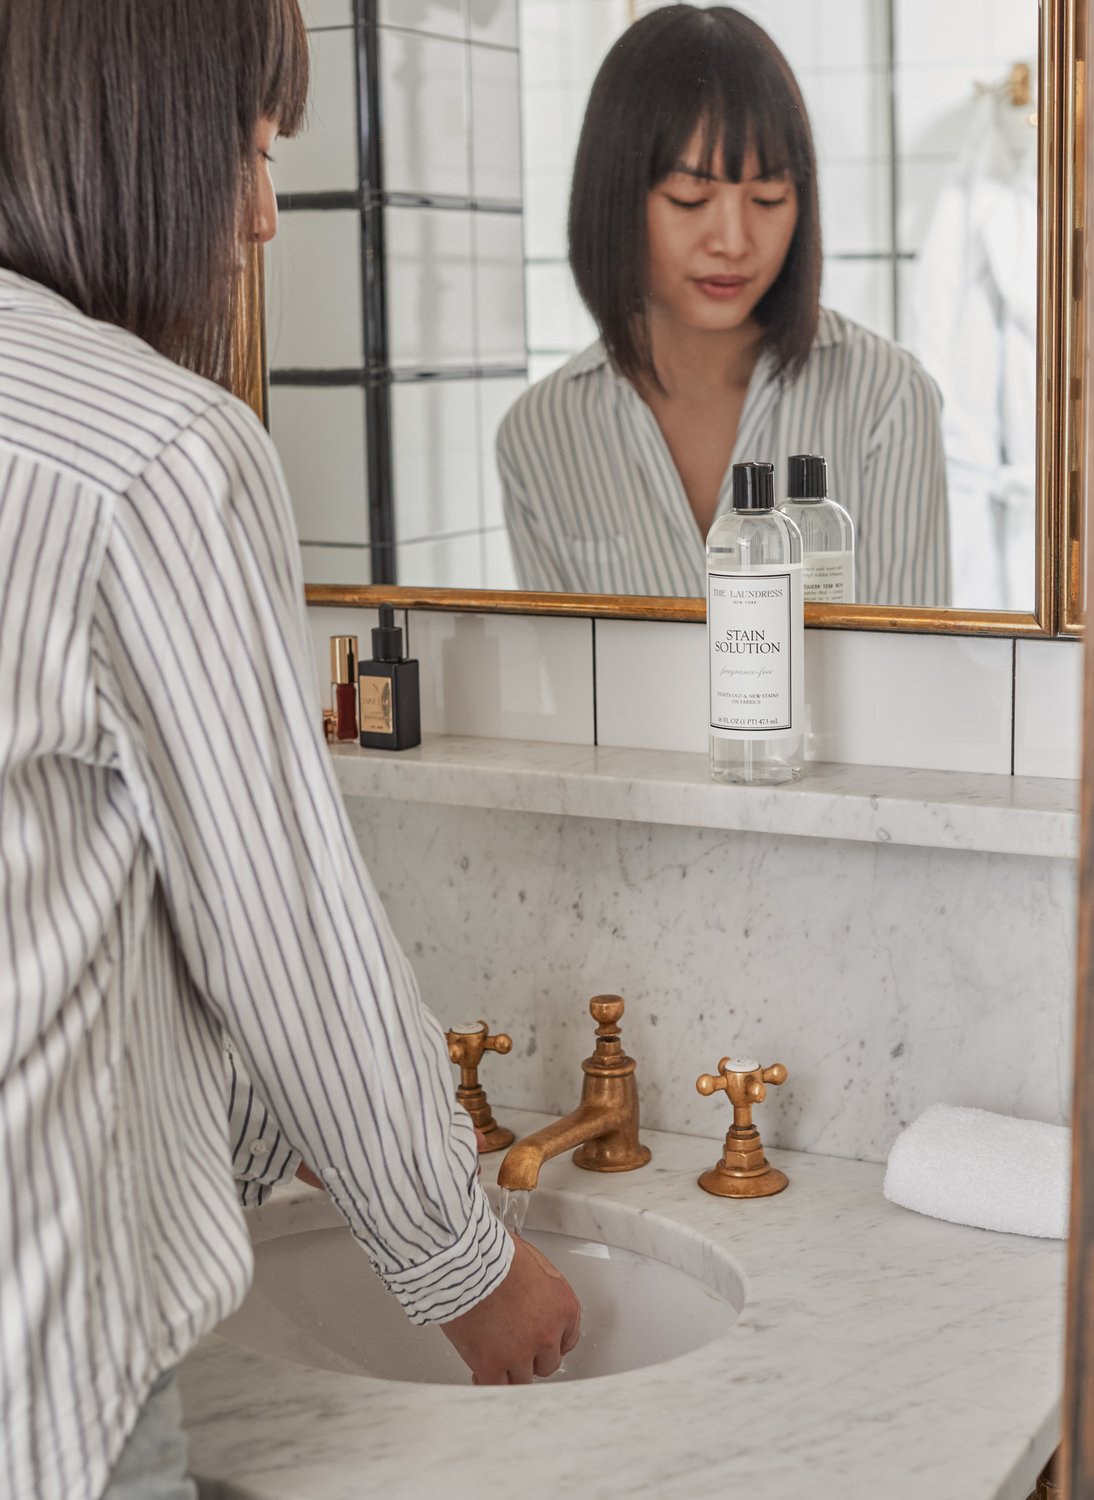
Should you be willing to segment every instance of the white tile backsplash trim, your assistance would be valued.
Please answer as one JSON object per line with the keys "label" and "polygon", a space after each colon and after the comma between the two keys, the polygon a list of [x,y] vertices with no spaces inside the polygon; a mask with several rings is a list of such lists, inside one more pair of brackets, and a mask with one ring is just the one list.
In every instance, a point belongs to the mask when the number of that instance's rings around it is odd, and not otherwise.
{"label": "white tile backsplash trim", "polygon": [[900,765],[942,770],[1010,773],[1011,767],[1013,648],[1010,639],[927,636],[815,630],[807,632],[806,657],[807,755],[817,759],[864,764]]}
{"label": "white tile backsplash trim", "polygon": [[[1075,642],[808,630],[806,691],[810,758],[829,762],[1008,775],[1016,775],[1074,778],[1078,775],[1081,649]],[[672,751],[705,752],[705,626],[693,623],[623,621],[409,611],[410,652],[421,659],[425,732]],[[308,613],[320,638],[350,626],[331,623],[372,612],[313,608]]]}
{"label": "white tile backsplash trim", "polygon": [[594,742],[592,630],[591,621],[529,616],[504,616],[412,611],[409,653],[421,660],[422,732],[550,741],[590,745]]}
{"label": "white tile backsplash trim", "polygon": [[1082,690],[1083,647],[1077,640],[1043,641],[1016,641],[1015,684],[1014,765],[1015,775],[1078,778],[1081,772]]}

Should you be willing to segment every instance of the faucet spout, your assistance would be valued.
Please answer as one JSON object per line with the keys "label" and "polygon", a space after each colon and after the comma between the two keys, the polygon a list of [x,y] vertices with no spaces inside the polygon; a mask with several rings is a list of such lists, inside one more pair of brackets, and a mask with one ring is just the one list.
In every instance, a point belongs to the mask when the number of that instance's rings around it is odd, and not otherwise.
{"label": "faucet spout", "polygon": [[590,1002],[590,1012],[598,1022],[596,1050],[582,1065],[585,1075],[581,1103],[574,1111],[514,1144],[501,1162],[497,1182],[502,1189],[530,1191],[537,1186],[542,1163],[576,1146],[574,1163],[585,1169],[610,1172],[632,1170],[649,1162],[651,1153],[639,1140],[639,1111],[634,1061],[622,1052],[618,1023],[625,1005],[618,996],[598,996]]}
{"label": "faucet spout", "polygon": [[597,1112],[583,1103],[567,1115],[520,1140],[509,1149],[500,1166],[497,1181],[500,1188],[530,1191],[538,1185],[540,1170],[545,1162],[567,1151],[583,1145],[595,1139],[608,1128]]}

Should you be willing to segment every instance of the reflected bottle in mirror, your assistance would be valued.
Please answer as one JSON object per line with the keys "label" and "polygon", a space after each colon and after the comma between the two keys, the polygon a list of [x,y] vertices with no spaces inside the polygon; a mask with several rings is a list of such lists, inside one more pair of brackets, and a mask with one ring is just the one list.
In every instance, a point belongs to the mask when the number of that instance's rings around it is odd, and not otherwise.
{"label": "reflected bottle in mirror", "polygon": [[707,635],[709,659],[709,713],[711,774],[714,779],[743,784],[776,784],[798,779],[803,771],[804,684],[804,625],[801,534],[794,523],[774,508],[774,471],[771,463],[735,464],[732,473],[732,509],[715,521],[707,538]]}
{"label": "reflected bottle in mirror", "polygon": [[794,522],[801,534],[803,550],[803,594],[805,602],[850,603],[855,602],[855,524],[847,510],[829,497],[827,465],[825,458],[815,455],[794,455],[788,461],[787,498],[778,508],[780,513]]}

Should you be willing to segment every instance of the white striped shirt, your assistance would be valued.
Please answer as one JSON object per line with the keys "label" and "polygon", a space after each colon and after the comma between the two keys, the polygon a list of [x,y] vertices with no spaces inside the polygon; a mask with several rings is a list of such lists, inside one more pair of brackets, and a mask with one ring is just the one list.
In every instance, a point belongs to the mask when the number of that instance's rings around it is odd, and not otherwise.
{"label": "white striped shirt", "polygon": [[[650,407],[612,367],[599,341],[525,392],[506,415],[498,436],[498,457],[509,535],[521,588],[550,591],[706,597],[705,546],[672,456]],[[793,382],[777,374],[769,351],[761,355],[749,385],[730,464],[758,460],[775,464],[777,496],[785,493],[787,459],[795,453],[819,453],[828,459],[831,496],[849,510],[856,526],[856,578],[858,603],[944,607],[950,597],[946,475],[937,387],[911,354],[828,309],[822,309],[815,343],[803,370]],[[718,498],[717,515],[731,508],[731,471],[727,469]]]}
{"label": "white striped shirt", "polygon": [[[241,1301],[251,1276],[251,1250],[233,1181],[225,1114],[235,1087],[232,1147],[251,1164],[251,1189],[290,1170],[298,1147],[318,1171],[381,1276],[416,1322],[444,1321],[470,1308],[504,1278],[513,1251],[478,1184],[474,1130],[455,1100],[441,1029],[426,1009],[357,852],[319,731],[295,535],[280,469],[266,434],[246,407],[117,328],[88,320],[55,294],[0,271],[0,1231],[0,1494],[16,1500],[87,1500],[100,1495],[152,1382]],[[220,1040],[225,1032],[270,1111],[230,1080]]]}

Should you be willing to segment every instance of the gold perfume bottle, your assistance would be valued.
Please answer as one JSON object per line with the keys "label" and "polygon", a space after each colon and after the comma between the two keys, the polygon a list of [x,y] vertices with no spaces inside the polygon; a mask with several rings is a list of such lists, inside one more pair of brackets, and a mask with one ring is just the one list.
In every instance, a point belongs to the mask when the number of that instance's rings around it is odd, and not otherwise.
{"label": "gold perfume bottle", "polygon": [[421,743],[420,719],[419,663],[403,656],[403,630],[395,626],[393,607],[380,606],[380,625],[372,631],[373,658],[359,663],[359,714],[360,744],[364,747],[400,750],[416,746]]}

